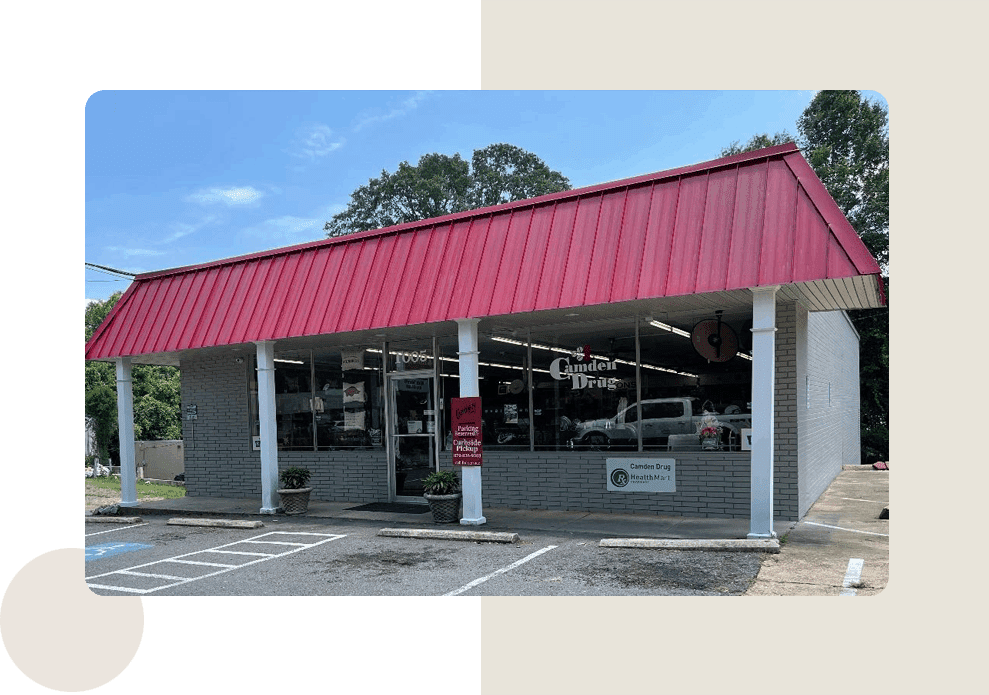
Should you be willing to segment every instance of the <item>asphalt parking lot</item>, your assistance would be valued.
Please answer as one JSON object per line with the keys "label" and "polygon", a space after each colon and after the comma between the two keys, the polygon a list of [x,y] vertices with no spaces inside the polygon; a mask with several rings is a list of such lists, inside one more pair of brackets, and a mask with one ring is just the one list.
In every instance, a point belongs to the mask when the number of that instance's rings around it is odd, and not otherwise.
{"label": "asphalt parking lot", "polygon": [[759,570],[763,552],[711,552],[696,550],[653,551],[628,548],[602,548],[594,538],[557,534],[531,533],[513,543],[381,537],[381,525],[364,522],[315,523],[283,519],[266,520],[263,527],[250,529],[173,526],[164,518],[149,517],[138,524],[108,528],[106,524],[87,523],[86,577],[92,591],[101,595],[237,595],[432,596],[436,595],[531,596],[738,595],[746,592]]}
{"label": "asphalt parking lot", "polygon": [[[868,596],[881,593],[889,577],[889,472],[847,466],[799,522],[777,523],[779,553],[644,547],[603,547],[602,540],[623,541],[706,543],[703,539],[727,539],[737,545],[745,537],[746,521],[490,509],[487,530],[517,531],[515,543],[382,536],[383,528],[438,529],[425,514],[373,515],[329,505],[306,517],[251,515],[257,501],[224,501],[193,499],[145,504],[138,523],[102,523],[86,517],[86,578],[93,592],[103,595],[162,595],[513,596],[747,595]],[[195,522],[188,514],[211,511],[204,523],[236,521],[254,528],[176,525],[168,523],[172,512],[184,513],[173,521]],[[464,527],[448,525],[462,536]]]}

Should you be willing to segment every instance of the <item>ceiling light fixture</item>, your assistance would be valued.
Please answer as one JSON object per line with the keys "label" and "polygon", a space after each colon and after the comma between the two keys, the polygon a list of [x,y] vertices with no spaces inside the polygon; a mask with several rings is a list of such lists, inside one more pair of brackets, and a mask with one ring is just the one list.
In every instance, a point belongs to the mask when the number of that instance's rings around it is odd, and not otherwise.
{"label": "ceiling light fixture", "polygon": [[690,333],[665,323],[654,320],[649,320],[648,323],[653,326],[673,333],[684,337],[691,338]]}

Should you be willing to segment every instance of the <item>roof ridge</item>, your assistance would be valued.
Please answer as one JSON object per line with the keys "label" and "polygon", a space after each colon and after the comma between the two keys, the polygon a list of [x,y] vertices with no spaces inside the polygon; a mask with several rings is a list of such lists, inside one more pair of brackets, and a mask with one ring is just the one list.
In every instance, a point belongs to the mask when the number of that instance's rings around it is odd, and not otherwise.
{"label": "roof ridge", "polygon": [[221,259],[138,274],[134,280],[139,281],[264,258],[301,252],[309,249],[355,242],[366,238],[391,235],[426,227],[433,227],[462,220],[507,212],[523,207],[533,207],[543,204],[600,193],[610,190],[655,182],[748,162],[758,159],[765,159],[800,151],[793,141],[784,144],[728,156],[662,171],[639,175],[505,203],[453,213],[446,215],[328,238]]}

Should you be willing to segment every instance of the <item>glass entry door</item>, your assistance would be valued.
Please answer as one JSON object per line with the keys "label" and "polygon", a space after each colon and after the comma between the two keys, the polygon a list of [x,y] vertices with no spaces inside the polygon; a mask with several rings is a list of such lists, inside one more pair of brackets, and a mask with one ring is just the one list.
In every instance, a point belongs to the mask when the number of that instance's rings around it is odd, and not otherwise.
{"label": "glass entry door", "polygon": [[406,498],[406,501],[423,501],[423,478],[437,469],[436,435],[437,417],[434,401],[434,376],[432,371],[389,375],[389,457],[391,490],[393,499]]}

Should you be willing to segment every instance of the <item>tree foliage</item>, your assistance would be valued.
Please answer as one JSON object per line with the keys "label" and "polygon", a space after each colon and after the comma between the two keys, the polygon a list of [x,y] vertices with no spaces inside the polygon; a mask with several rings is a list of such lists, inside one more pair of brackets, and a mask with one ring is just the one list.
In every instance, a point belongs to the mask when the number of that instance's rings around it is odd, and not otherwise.
{"label": "tree foliage", "polygon": [[[743,146],[737,140],[722,150],[722,157],[779,144],[794,140],[843,213],[885,272],[884,279],[887,301],[889,297],[888,261],[889,201],[888,192],[889,162],[888,111],[882,104],[870,102],[857,91],[820,91],[797,120],[798,140],[785,131],[771,136],[765,134],[755,135]],[[889,396],[888,311],[884,308],[848,312],[860,336],[860,384],[861,442],[863,462],[888,459]]]}
{"label": "tree foliage", "polygon": [[330,237],[395,225],[570,189],[569,180],[558,172],[552,170],[534,154],[509,144],[494,144],[475,151],[469,163],[456,154],[449,156],[437,153],[423,155],[415,166],[403,160],[393,174],[383,169],[381,175],[355,190],[346,209],[325,223],[324,229]]}
{"label": "tree foliage", "polygon": [[858,91],[820,91],[797,121],[801,139],[799,144],[805,156],[855,230],[883,268],[887,267],[889,259],[888,237],[889,215],[889,155],[888,112],[884,105],[864,99]]}
{"label": "tree foliage", "polygon": [[[889,300],[889,155],[888,110],[882,103],[868,101],[857,91],[819,91],[796,123],[801,136],[799,145],[808,161],[855,230],[886,273],[886,296]],[[861,443],[864,462],[888,459],[889,395],[889,374],[888,311],[884,309],[848,312],[860,336],[860,371]]]}
{"label": "tree foliage", "polygon": [[571,189],[569,180],[559,172],[552,170],[536,155],[509,144],[494,144],[474,152],[472,159],[474,186],[471,208],[488,206],[530,198],[549,193]]}
{"label": "tree foliage", "polygon": [[111,456],[119,447],[114,448],[110,447],[114,441],[117,430],[117,407],[116,394],[114,389],[104,384],[99,384],[91,389],[87,388],[85,396],[85,412],[87,417],[93,420],[96,444],[100,460],[105,464]]}
{"label": "tree foliage", "polygon": [[722,149],[721,156],[724,157],[773,146],[795,141],[794,137],[785,130],[776,133],[771,136],[767,133],[759,134],[752,136],[748,142],[743,145],[738,141],[734,141],[727,147]]}
{"label": "tree foliage", "polygon": [[[135,440],[181,439],[181,406],[179,370],[175,367],[148,365],[134,365],[132,369],[132,390],[134,402]],[[94,419],[98,449],[102,460],[109,458],[119,461],[119,446],[115,368],[113,364],[102,362],[86,362],[85,370],[86,415]],[[117,292],[104,301],[91,302],[85,307],[85,339],[89,340],[120,298],[122,293]]]}

